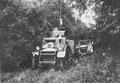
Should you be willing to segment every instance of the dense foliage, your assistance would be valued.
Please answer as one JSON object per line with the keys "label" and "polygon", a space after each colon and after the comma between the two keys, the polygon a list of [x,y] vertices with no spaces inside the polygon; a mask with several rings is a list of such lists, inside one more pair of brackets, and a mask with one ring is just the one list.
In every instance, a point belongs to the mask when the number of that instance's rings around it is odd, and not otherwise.
{"label": "dense foliage", "polygon": [[[39,6],[33,7],[25,5],[24,4],[28,2],[26,2],[21,0],[21,3],[17,1],[12,0],[14,1],[3,0],[2,2],[1,0],[1,11],[0,24],[0,28],[1,48],[1,58],[2,70],[10,70],[17,67],[22,66],[27,67],[31,65],[31,59],[32,55],[31,52],[36,48],[34,47],[38,45],[41,46],[41,42],[43,37],[47,37],[51,35],[50,31],[55,27],[59,27],[59,13],[60,15],[59,6],[59,0],[58,1],[50,0],[52,1],[47,1]],[[63,20],[63,25],[70,35],[70,29],[74,23],[74,18],[70,15],[72,15],[70,10],[71,9],[67,7],[65,3],[62,2],[62,6],[61,17]]]}
{"label": "dense foliage", "polygon": [[120,39],[119,41],[120,34],[119,29],[120,31],[120,18],[119,20],[120,16],[119,17],[120,9],[120,5],[119,7],[120,1],[118,0],[101,0],[104,1],[103,6],[101,9],[101,15],[99,19],[98,20],[97,27],[96,25],[97,29],[96,32],[98,33],[101,38],[101,43],[104,43],[112,49],[112,53],[113,51],[115,56],[116,55],[119,56],[119,53],[118,53],[120,49],[120,42],[119,44]]}

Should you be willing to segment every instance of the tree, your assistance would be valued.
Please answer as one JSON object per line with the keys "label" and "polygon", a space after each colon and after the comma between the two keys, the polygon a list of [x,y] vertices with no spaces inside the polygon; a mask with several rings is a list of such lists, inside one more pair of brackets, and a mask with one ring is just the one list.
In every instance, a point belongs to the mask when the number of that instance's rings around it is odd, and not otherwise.
{"label": "tree", "polygon": [[97,21],[97,27],[96,32],[100,34],[101,36],[101,41],[102,39],[101,44],[102,42],[103,46],[107,46],[110,47],[113,53],[118,56],[119,53],[118,53],[120,49],[119,50],[120,46],[120,42],[119,44],[120,39],[119,41],[120,34],[119,29],[120,31],[120,22],[119,17],[120,9],[120,5],[119,7],[120,1],[118,0],[101,0],[103,1],[103,5],[100,11],[101,11],[100,16],[100,17]]}

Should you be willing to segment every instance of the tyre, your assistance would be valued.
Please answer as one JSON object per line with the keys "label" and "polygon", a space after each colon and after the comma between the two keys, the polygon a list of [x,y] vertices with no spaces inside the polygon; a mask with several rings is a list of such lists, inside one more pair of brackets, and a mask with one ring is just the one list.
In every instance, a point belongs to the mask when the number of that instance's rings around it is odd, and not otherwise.
{"label": "tyre", "polygon": [[61,70],[62,71],[66,69],[66,64],[64,58],[57,58],[57,60],[54,66],[54,68],[56,71]]}
{"label": "tyre", "polygon": [[66,57],[67,61],[66,59],[68,67],[71,66],[73,66],[71,65],[75,62],[74,61],[70,47],[66,50],[66,54],[67,58]]}
{"label": "tyre", "polygon": [[64,59],[60,59],[60,63],[59,64],[60,70],[64,70],[65,68],[65,60]]}
{"label": "tyre", "polygon": [[66,49],[66,53],[64,58],[58,58],[56,59],[55,70],[63,70],[68,69],[68,68],[70,64],[70,63],[74,62],[72,60],[71,62],[72,54],[70,47],[68,46]]}
{"label": "tyre", "polygon": [[34,69],[38,67],[39,56],[33,56],[32,61],[32,69]]}
{"label": "tyre", "polygon": [[35,57],[33,57],[32,60],[32,69],[36,68],[35,67]]}

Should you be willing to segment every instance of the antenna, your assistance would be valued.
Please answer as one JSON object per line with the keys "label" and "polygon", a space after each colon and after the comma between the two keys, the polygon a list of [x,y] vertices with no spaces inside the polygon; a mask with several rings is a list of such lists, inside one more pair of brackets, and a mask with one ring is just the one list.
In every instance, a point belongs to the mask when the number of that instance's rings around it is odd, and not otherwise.
{"label": "antenna", "polygon": [[61,15],[62,4],[62,1],[60,0],[60,11],[59,22],[60,22],[59,27],[61,31],[62,20]]}

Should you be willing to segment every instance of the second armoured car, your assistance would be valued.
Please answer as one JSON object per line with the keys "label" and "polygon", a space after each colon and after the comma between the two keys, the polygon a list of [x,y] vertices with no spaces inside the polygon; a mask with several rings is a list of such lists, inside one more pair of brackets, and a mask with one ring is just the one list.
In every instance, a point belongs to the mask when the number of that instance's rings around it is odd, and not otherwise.
{"label": "second armoured car", "polygon": [[90,40],[79,40],[79,41],[75,48],[76,48],[77,54],[83,56],[84,55],[93,53],[93,42]]}

